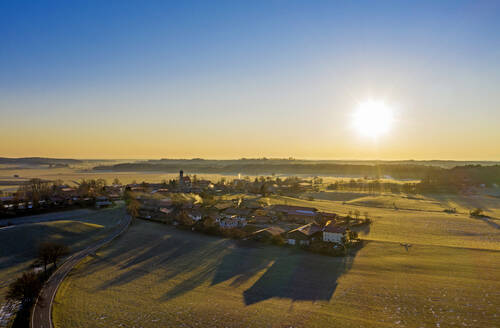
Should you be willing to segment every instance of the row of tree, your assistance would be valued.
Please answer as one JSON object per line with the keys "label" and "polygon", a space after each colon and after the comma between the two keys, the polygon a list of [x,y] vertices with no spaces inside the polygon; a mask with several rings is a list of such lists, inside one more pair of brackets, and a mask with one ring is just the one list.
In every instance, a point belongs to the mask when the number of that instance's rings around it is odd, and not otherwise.
{"label": "row of tree", "polygon": [[[10,284],[6,296],[8,300],[20,302],[21,306],[17,314],[12,327],[29,327],[29,322],[30,310],[37,298],[44,283],[49,277],[51,272],[57,268],[57,262],[63,257],[69,254],[69,248],[65,245],[53,242],[43,242],[38,249],[38,254],[36,259],[32,266],[34,268],[42,265],[44,269],[42,272],[36,272],[33,269],[24,273]],[[51,270],[47,267],[52,264]]]}
{"label": "row of tree", "polygon": [[417,193],[418,187],[418,183],[400,183],[383,181],[379,180],[357,179],[351,179],[348,181],[342,180],[328,185],[327,190],[337,191],[335,190],[344,191],[358,191],[374,193],[383,192],[401,193],[413,194]]}

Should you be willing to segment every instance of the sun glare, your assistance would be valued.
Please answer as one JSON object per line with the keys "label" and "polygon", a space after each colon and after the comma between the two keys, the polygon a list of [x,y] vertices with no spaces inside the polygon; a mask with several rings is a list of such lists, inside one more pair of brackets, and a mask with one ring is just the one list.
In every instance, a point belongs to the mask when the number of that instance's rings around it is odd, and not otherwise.
{"label": "sun glare", "polygon": [[354,128],[360,135],[369,137],[376,138],[388,132],[389,131],[394,120],[392,110],[381,101],[369,100],[371,101],[366,101],[359,104],[354,114],[353,120]]}

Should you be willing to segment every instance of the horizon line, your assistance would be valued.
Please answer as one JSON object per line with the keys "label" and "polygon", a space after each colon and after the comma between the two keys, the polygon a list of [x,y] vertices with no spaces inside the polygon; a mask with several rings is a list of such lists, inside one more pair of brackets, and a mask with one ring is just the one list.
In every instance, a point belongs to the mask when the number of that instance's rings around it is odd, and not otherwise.
{"label": "horizon line", "polygon": [[61,157],[39,156],[33,156],[11,157],[0,156],[0,159],[18,160],[25,159],[43,159],[66,160],[97,161],[115,161],[119,160],[123,161],[128,160],[134,161],[165,160],[184,160],[188,161],[197,160],[215,161],[248,160],[279,160],[302,161],[347,161],[370,162],[500,162],[500,159],[495,160],[487,159],[489,160],[483,159],[360,159],[344,158],[338,159],[316,158],[306,158],[284,157],[241,157],[237,158],[233,157],[218,158],[188,157],[171,158],[165,157],[157,158],[151,157],[153,158],[103,158],[81,157],[71,157],[65,156]]}

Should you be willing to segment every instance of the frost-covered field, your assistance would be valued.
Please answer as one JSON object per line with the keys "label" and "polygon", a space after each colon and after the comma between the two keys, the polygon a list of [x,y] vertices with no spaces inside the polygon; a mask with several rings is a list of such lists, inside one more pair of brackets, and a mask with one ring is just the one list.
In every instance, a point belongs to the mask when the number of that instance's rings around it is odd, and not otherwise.
{"label": "frost-covered field", "polygon": [[0,307],[6,303],[4,297],[10,282],[29,269],[37,253],[37,248],[40,243],[46,241],[60,242],[69,246],[72,252],[82,249],[104,236],[124,217],[124,206],[99,211],[83,210],[78,210],[45,214],[18,219],[32,222],[36,220],[48,220],[55,217],[58,221],[51,221],[25,224],[17,226],[12,226],[0,229]]}
{"label": "frost-covered field", "polygon": [[[422,243],[416,243],[408,251],[397,242],[371,240],[351,258],[333,258],[277,247],[242,243],[198,234],[155,223],[139,221],[123,237],[80,264],[64,282],[57,295],[53,314],[55,327],[339,327],[496,327],[500,325],[498,310],[500,302],[500,252],[494,250],[432,245],[425,244],[426,237],[422,236]],[[494,228],[482,222],[475,222],[485,226],[483,231]],[[415,238],[425,231],[417,229]],[[394,234],[401,236],[394,225]],[[434,229],[428,226],[429,234]],[[436,217],[436,223],[442,218]]]}

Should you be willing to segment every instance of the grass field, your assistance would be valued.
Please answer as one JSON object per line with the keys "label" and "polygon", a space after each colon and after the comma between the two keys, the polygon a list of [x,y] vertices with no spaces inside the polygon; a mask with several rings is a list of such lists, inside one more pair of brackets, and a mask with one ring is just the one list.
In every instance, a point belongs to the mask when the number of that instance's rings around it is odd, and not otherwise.
{"label": "grass field", "polygon": [[[284,202],[343,213],[356,208],[369,211],[375,222],[361,234],[365,240],[364,247],[351,257],[333,258],[277,247],[242,243],[179,230],[160,224],[140,221],[131,227],[128,233],[78,266],[64,282],[57,295],[53,315],[56,327],[297,327],[500,327],[498,308],[500,301],[500,230],[492,223],[470,218],[465,214],[454,215],[422,209],[418,211],[356,206],[333,200],[307,200],[272,197],[270,203]],[[408,252],[398,242],[414,243]]]}
{"label": "grass field", "polygon": [[40,215],[35,217],[45,219],[51,216],[57,217],[58,221],[34,223],[4,228],[0,229],[0,239],[1,243],[0,250],[0,304],[2,304],[9,283],[23,272],[29,268],[36,256],[37,246],[43,241],[54,241],[63,243],[69,246],[71,252],[75,252],[93,243],[97,240],[104,237],[123,217],[125,208],[121,207],[98,211],[86,210],[79,210]]}
{"label": "grass field", "polygon": [[[358,210],[362,213],[368,212],[373,221],[371,225],[360,230],[360,236],[364,239],[377,241],[400,242],[429,245],[500,250],[500,219],[480,219],[470,218],[468,212],[463,212],[455,214],[449,214],[441,211],[437,212],[433,210],[429,212],[424,201],[423,207],[417,210],[399,208],[398,210],[387,208],[355,205],[349,202],[325,200],[319,199],[312,201],[288,197],[271,197],[269,203],[285,203],[290,205],[309,206],[325,211],[346,214],[350,211]],[[382,202],[385,196],[380,196]],[[403,196],[396,196],[404,200]],[[498,209],[500,204],[496,204]]]}

